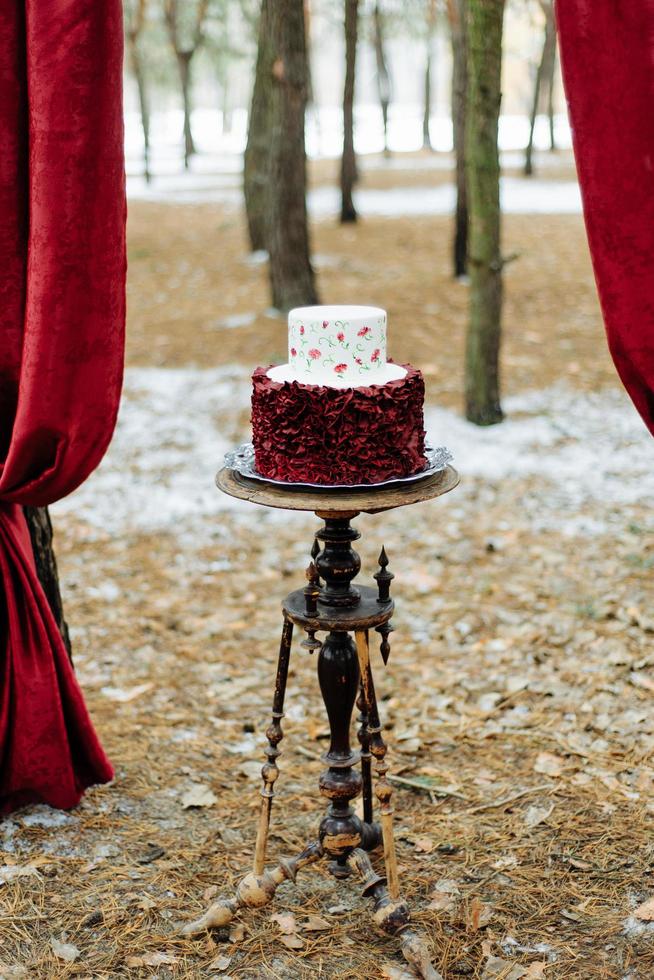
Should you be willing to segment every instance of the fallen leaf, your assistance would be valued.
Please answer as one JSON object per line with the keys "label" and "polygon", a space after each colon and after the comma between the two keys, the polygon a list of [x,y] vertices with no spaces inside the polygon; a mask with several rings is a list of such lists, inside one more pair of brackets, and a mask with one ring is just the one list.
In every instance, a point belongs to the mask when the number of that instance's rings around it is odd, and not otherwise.
{"label": "fallen leaf", "polygon": [[55,956],[67,962],[74,962],[80,955],[80,950],[74,945],[61,942],[53,938],[50,942],[51,947]]}
{"label": "fallen leaf", "polygon": [[262,765],[260,761],[254,760],[249,760],[244,762],[238,767],[238,771],[249,779],[255,780],[261,778]]}
{"label": "fallen leaf", "polygon": [[436,911],[451,912],[456,908],[457,900],[454,896],[443,893],[435,893],[435,896],[428,906],[428,909]]}
{"label": "fallen leaf", "polygon": [[109,686],[101,688],[101,693],[110,700],[120,703],[128,703],[140,697],[144,694],[151,690],[154,686],[152,681],[129,688],[121,688]]}
{"label": "fallen leaf", "polygon": [[137,904],[138,908],[139,908],[145,911],[149,911],[157,907],[157,902],[148,895],[142,895]]}
{"label": "fallen leaf", "polygon": [[288,935],[284,934],[279,937],[281,942],[288,948],[298,950],[303,948],[305,944],[303,939],[297,935]]}
{"label": "fallen leaf", "polygon": [[499,957],[490,956],[485,964],[482,976],[482,980],[519,980],[527,974],[526,968]]}
{"label": "fallen leaf", "polygon": [[10,865],[0,866],[0,886],[21,877],[38,876],[38,871],[32,864],[26,865]]}
{"label": "fallen leaf", "polygon": [[142,967],[144,964],[143,958],[138,956],[130,956],[126,958],[125,963],[127,967],[132,969]]}
{"label": "fallen leaf", "polygon": [[452,895],[460,895],[460,890],[459,885],[454,879],[443,878],[438,880],[435,884],[431,895],[435,897],[435,893],[442,893]]}
{"label": "fallen leaf", "polygon": [[629,678],[632,685],[651,692],[654,692],[654,680],[642,672],[635,671],[630,673]]}
{"label": "fallen leaf", "polygon": [[518,861],[514,854],[504,855],[500,857],[493,863],[492,867],[496,870],[506,870],[517,867]]}
{"label": "fallen leaf", "polygon": [[208,966],[208,970],[215,970],[219,972],[223,972],[228,969],[232,960],[232,956],[222,955],[218,955]]}
{"label": "fallen leaf", "polygon": [[650,898],[640,905],[633,913],[636,918],[642,921],[649,922],[654,921],[654,898]]}
{"label": "fallen leaf", "polygon": [[173,965],[179,962],[178,957],[164,952],[153,952],[145,954],[142,958],[143,965],[150,966]]}
{"label": "fallen leaf", "polygon": [[415,980],[415,974],[408,971],[391,963],[385,963],[381,965],[380,976],[386,980]]}
{"label": "fallen leaf", "polygon": [[561,757],[553,753],[543,751],[538,754],[534,767],[535,772],[552,776],[559,776],[563,771],[565,760]]}
{"label": "fallen leaf", "polygon": [[27,968],[21,965],[8,965],[0,962],[0,976],[1,980],[22,980],[29,977],[29,972]]}
{"label": "fallen leaf", "polygon": [[182,796],[181,801],[183,809],[194,808],[209,807],[215,805],[219,800],[208,785],[204,784],[195,784]]}
{"label": "fallen leaf", "polygon": [[554,809],[554,804],[540,806],[535,804],[529,806],[525,814],[524,823],[526,827],[533,828],[546,821]]}
{"label": "fallen leaf", "polygon": [[228,938],[230,943],[241,943],[245,937],[246,932],[244,923],[237,923],[231,927]]}
{"label": "fallen leaf", "polygon": [[545,976],[545,971],[549,964],[545,961],[534,961],[529,966],[526,973],[524,975],[525,978],[529,978],[529,980],[542,980]]}
{"label": "fallen leaf", "polygon": [[331,924],[327,921],[319,916],[310,913],[305,922],[301,924],[302,931],[319,931],[328,930],[331,928]]}
{"label": "fallen leaf", "polygon": [[430,837],[422,836],[414,840],[414,846],[416,851],[428,854],[434,850],[435,842]]}
{"label": "fallen leaf", "polygon": [[281,933],[287,935],[291,935],[297,932],[297,922],[293,913],[287,912],[279,912],[271,914],[270,921],[276,923]]}
{"label": "fallen leaf", "polygon": [[219,890],[217,885],[209,885],[203,893],[203,899],[206,903],[210,901],[217,896]]}

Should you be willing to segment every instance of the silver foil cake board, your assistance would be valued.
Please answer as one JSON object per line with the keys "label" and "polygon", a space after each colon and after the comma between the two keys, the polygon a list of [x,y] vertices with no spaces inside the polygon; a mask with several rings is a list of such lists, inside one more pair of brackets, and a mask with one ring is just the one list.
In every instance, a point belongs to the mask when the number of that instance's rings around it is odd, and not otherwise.
{"label": "silver foil cake board", "polygon": [[266,484],[293,489],[308,489],[329,491],[340,490],[348,491],[387,487],[403,484],[411,484],[443,471],[453,459],[451,452],[445,447],[437,447],[425,446],[425,456],[427,460],[425,468],[418,472],[404,477],[398,477],[373,483],[357,484],[321,484],[308,482],[275,480],[261,475],[256,471],[254,447],[252,443],[244,443],[225,454],[224,465],[245,478]]}

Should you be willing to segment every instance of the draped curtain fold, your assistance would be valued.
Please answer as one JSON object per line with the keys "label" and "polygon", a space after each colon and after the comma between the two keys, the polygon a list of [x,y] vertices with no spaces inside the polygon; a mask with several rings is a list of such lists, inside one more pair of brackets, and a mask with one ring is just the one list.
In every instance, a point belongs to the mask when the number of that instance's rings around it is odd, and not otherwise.
{"label": "draped curtain fold", "polygon": [[654,0],[556,0],[562,71],[570,117],[587,233],[610,350],[620,377],[650,431],[654,434]]}
{"label": "draped curtain fold", "polygon": [[75,489],[101,461],[114,429],[122,380],[125,307],[125,206],[122,109],[122,14],[120,0],[7,0],[0,4],[0,396],[0,802],[0,813],[38,799],[63,808],[75,805],[86,786],[111,779],[113,773],[94,732],[66,652],[37,577],[22,506],[50,504]]}

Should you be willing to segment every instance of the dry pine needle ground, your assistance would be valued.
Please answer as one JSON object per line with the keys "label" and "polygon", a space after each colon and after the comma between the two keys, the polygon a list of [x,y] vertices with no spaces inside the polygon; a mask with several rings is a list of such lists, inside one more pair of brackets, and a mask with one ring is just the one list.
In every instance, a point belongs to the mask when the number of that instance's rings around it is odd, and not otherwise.
{"label": "dry pine needle ground", "polygon": [[[654,537],[644,509],[626,506],[595,534],[577,537],[534,522],[528,503],[546,492],[539,480],[517,477],[509,482],[467,480],[449,499],[376,518],[360,517],[364,574],[371,574],[382,537],[391,557],[399,606],[389,669],[374,661],[394,774],[408,781],[395,787],[396,827],[403,888],[446,978],[647,978],[654,975],[651,928],[638,908],[652,895],[652,778],[654,659],[651,589]],[[179,923],[199,913],[216,894],[230,891],[250,864],[258,803],[258,772],[268,717],[282,593],[301,581],[314,522],[306,516],[280,523],[253,510],[183,533],[104,535],[69,515],[58,521],[57,545],[79,676],[117,775],[112,786],[94,789],[70,815],[33,807],[6,820],[0,828],[5,884],[0,874],[0,976],[49,978],[365,978],[407,976],[394,943],[376,934],[356,883],[337,883],[319,866],[279,890],[274,907],[240,916],[241,927],[188,941],[178,936]],[[266,316],[265,270],[245,264],[242,220],[219,206],[131,206],[129,363],[171,368],[271,361],[283,355],[283,324]],[[358,299],[388,307],[394,357],[424,366],[432,400],[459,407],[466,288],[449,280],[449,221],[439,218],[365,220],[349,230],[324,221],[313,230],[322,296],[332,302]],[[616,385],[604,344],[580,216],[507,217],[504,249],[521,253],[507,271],[505,388],[513,394],[562,380],[583,391]],[[323,805],[315,787],[327,734],[311,657],[294,647],[269,857],[293,853],[315,834]],[[222,330],[225,317],[255,311],[251,325]],[[393,171],[394,183],[414,183],[426,175]],[[272,913],[292,912],[285,935]],[[186,806],[189,792],[199,793],[203,806]]]}

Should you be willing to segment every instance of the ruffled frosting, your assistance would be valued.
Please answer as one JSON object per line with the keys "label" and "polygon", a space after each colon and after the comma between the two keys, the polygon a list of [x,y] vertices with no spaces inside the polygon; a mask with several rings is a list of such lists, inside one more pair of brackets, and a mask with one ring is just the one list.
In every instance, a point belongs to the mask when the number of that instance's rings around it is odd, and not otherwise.
{"label": "ruffled frosting", "polygon": [[406,377],[383,384],[341,389],[298,382],[277,382],[267,376],[267,368],[259,367],[253,373],[252,426],[256,468],[261,475],[276,480],[314,483],[327,485],[368,483],[373,484],[419,472],[427,464],[424,452],[424,383],[421,372],[409,365],[403,365],[407,371]]}

